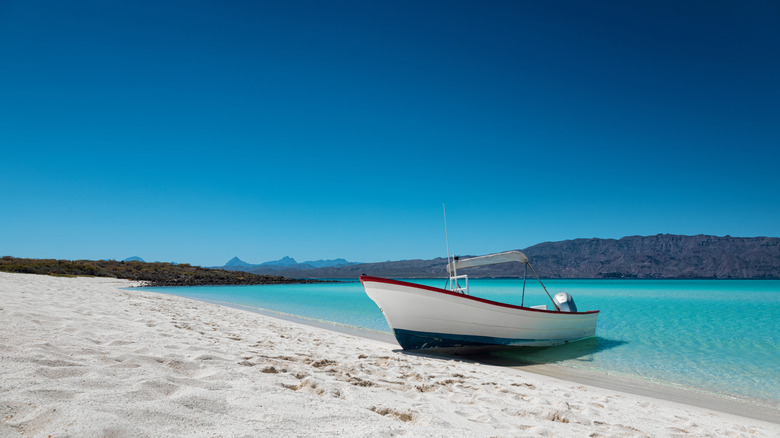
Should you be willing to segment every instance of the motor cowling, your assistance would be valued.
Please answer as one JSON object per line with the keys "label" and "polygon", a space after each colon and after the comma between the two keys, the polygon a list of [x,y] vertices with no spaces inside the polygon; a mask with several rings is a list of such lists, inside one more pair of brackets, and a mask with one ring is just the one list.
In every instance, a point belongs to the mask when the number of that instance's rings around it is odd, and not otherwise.
{"label": "motor cowling", "polygon": [[577,308],[572,296],[565,292],[560,292],[555,295],[553,299],[554,301],[562,312],[577,312]]}

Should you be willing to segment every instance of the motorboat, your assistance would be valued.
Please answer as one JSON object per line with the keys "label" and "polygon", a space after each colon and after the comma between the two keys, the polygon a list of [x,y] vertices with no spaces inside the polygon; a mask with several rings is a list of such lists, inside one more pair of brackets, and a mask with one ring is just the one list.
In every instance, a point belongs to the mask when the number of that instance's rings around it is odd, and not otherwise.
{"label": "motorboat", "polygon": [[[449,276],[444,289],[405,281],[362,275],[360,279],[367,295],[377,304],[403,350],[441,348],[453,349],[498,346],[508,347],[561,345],[595,336],[599,310],[578,311],[573,299],[567,292],[561,292],[552,297],[522,251],[507,251],[499,253],[463,259],[448,256],[447,272]],[[521,306],[489,300],[472,294],[469,288],[467,275],[459,275],[458,271],[462,269],[508,262],[519,262],[524,265],[524,273],[530,269],[552,302],[551,309],[545,304],[528,307],[524,305],[526,279],[524,275]]]}

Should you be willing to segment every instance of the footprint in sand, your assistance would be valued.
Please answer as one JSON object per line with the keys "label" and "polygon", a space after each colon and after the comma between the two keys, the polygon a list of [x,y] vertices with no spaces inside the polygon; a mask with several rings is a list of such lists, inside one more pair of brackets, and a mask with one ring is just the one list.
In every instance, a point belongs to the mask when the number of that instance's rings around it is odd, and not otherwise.
{"label": "footprint in sand", "polygon": [[267,366],[262,369],[261,370],[262,373],[271,374],[275,374],[283,372],[286,372],[286,370],[278,369],[276,367],[272,366]]}
{"label": "footprint in sand", "polygon": [[412,411],[403,411],[385,407],[381,406],[372,406],[368,409],[383,416],[393,418],[405,422],[412,422],[419,413]]}
{"label": "footprint in sand", "polygon": [[129,341],[117,340],[110,343],[109,346],[121,346],[133,344],[135,342]]}
{"label": "footprint in sand", "polygon": [[37,369],[37,374],[45,377],[51,379],[62,379],[82,376],[88,373],[88,370],[80,366],[75,367],[60,367],[50,368],[46,367]]}
{"label": "footprint in sand", "polygon": [[319,396],[323,396],[329,393],[332,396],[337,398],[341,396],[341,392],[337,389],[332,389],[329,391],[322,387],[321,383],[316,382],[312,379],[308,378],[304,380],[297,384],[288,384],[282,383],[281,385],[285,388],[290,389],[296,391],[302,391],[315,394]]}

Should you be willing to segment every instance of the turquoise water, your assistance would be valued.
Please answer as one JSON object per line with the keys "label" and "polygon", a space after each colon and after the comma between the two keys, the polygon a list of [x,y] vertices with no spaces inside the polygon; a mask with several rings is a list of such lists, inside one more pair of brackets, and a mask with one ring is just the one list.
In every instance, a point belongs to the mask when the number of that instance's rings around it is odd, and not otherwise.
{"label": "turquoise water", "polygon": [[[746,280],[546,280],[545,284],[551,294],[568,291],[574,298],[579,310],[601,309],[596,338],[558,347],[526,349],[503,353],[508,356],[519,355],[526,361],[549,363],[647,379],[666,384],[688,386],[726,395],[735,395],[780,402],[780,281]],[[390,332],[381,312],[365,294],[360,282],[292,285],[149,288],[144,289],[192,298],[279,312],[381,332]],[[510,279],[470,280],[472,295],[520,305],[522,280]],[[551,304],[538,283],[528,282],[524,305]],[[443,287],[445,280],[413,280],[418,283]]]}

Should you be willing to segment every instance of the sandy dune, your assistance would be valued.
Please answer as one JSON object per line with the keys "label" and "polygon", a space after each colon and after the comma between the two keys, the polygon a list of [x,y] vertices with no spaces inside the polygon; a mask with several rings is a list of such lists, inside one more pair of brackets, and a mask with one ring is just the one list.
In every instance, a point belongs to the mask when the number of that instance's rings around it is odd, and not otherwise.
{"label": "sandy dune", "polygon": [[592,387],[512,369],[400,353],[390,344],[280,320],[262,315],[176,297],[119,288],[133,285],[126,281],[96,278],[68,278],[0,273],[0,436],[334,436],[550,436],[603,437],[647,436],[780,437],[780,425],[675,403]]}

